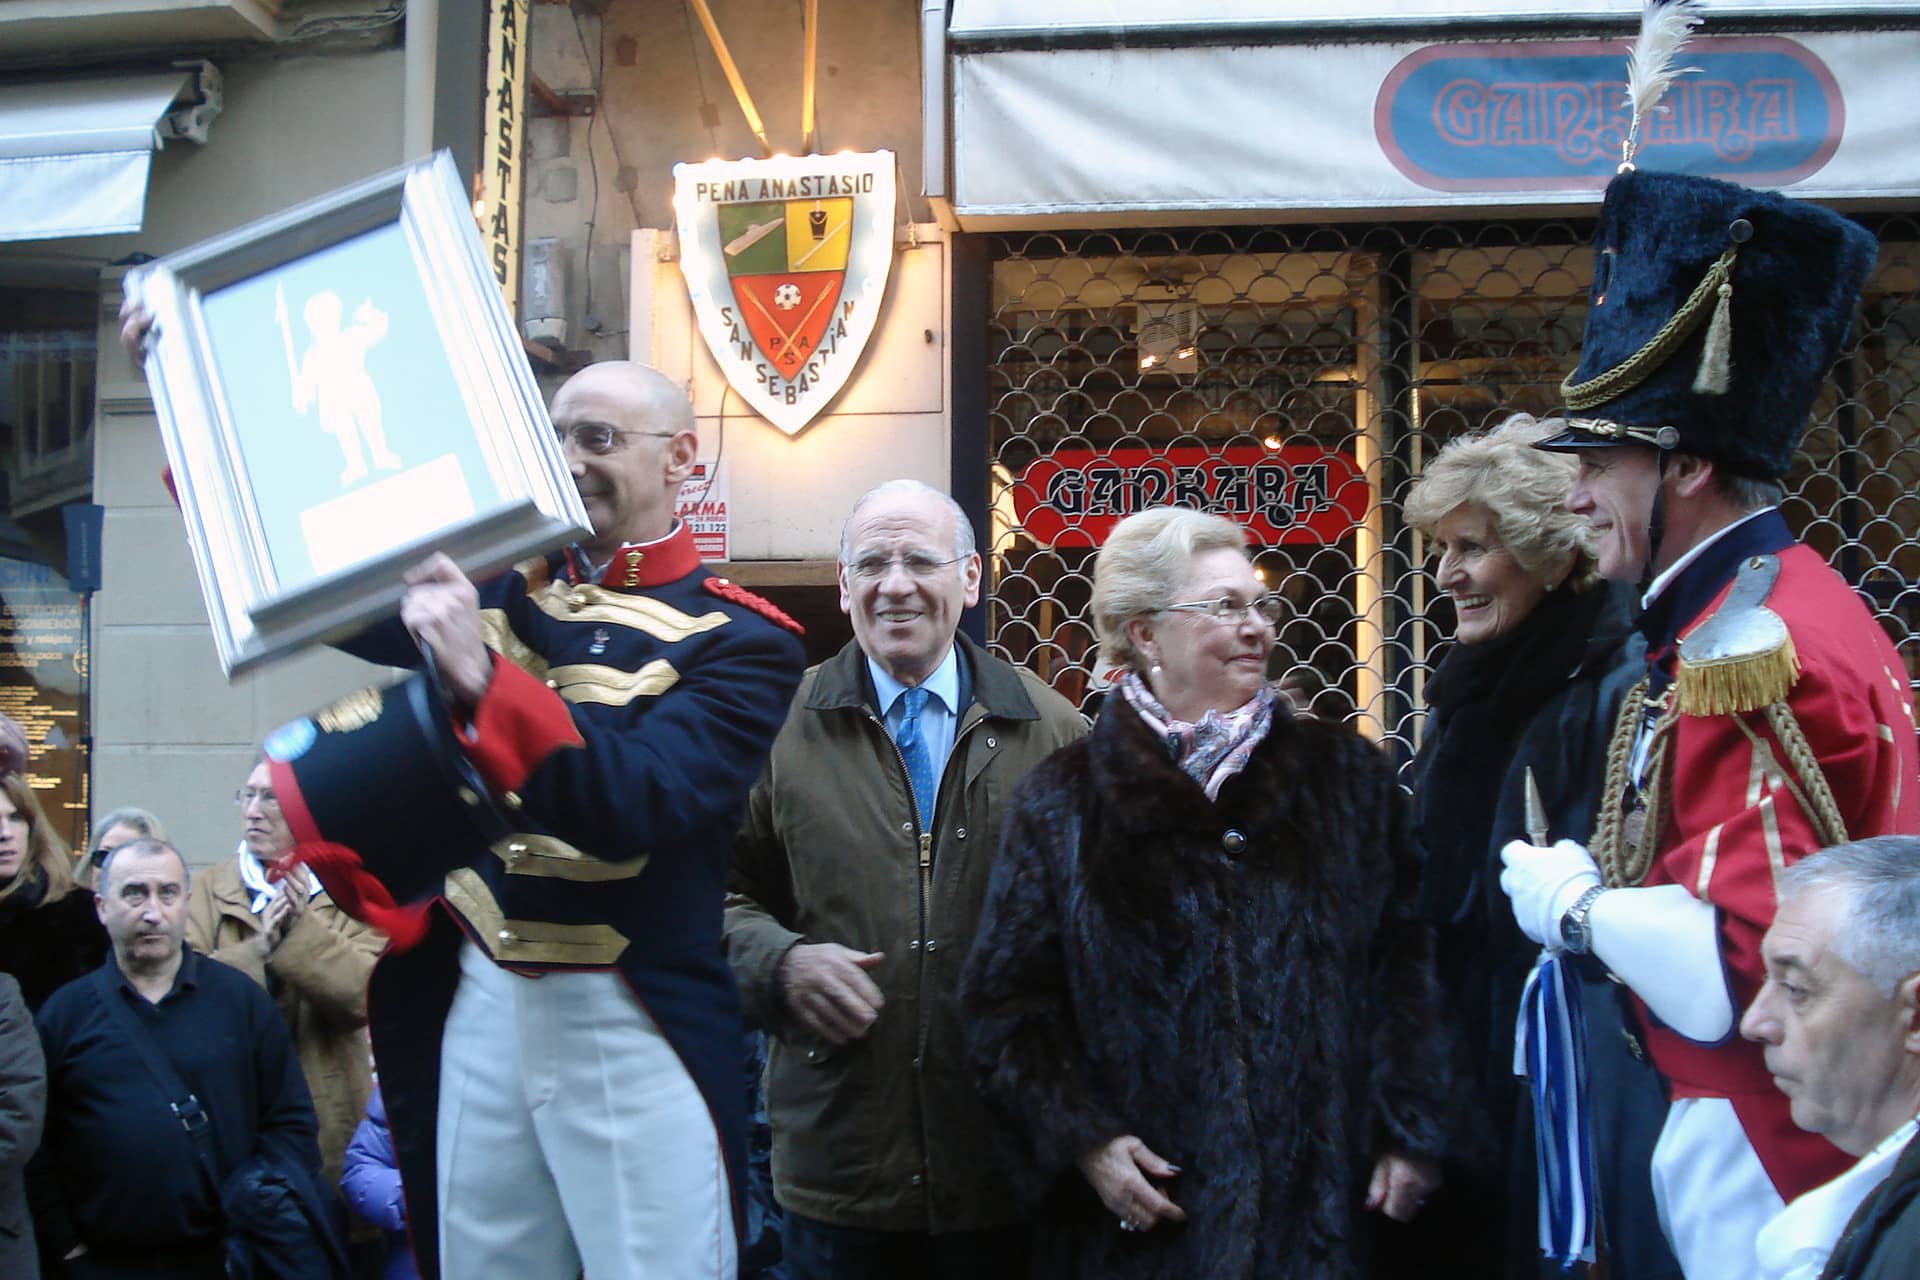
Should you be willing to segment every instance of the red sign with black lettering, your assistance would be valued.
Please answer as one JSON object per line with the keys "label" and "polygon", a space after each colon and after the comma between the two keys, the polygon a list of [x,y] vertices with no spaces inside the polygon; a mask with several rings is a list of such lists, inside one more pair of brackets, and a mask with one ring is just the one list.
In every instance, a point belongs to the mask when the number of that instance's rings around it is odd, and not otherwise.
{"label": "red sign with black lettering", "polygon": [[1370,499],[1369,485],[1350,454],[1308,446],[1289,446],[1274,450],[1251,445],[1212,450],[1197,445],[1163,449],[1063,450],[1029,464],[1014,489],[1015,512],[1028,535],[1044,545],[1097,547],[1120,518],[1151,507],[1176,504],[1223,515],[1245,526],[1253,540],[1261,545],[1335,543],[1365,518]]}

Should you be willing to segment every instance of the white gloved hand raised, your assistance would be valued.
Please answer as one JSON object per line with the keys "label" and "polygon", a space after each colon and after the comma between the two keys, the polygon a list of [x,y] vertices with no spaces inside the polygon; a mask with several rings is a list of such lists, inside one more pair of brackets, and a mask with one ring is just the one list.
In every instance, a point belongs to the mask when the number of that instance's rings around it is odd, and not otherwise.
{"label": "white gloved hand raised", "polygon": [[1501,850],[1504,868],[1499,881],[1511,904],[1518,927],[1531,939],[1556,951],[1563,948],[1558,922],[1584,891],[1601,883],[1597,867],[1584,845],[1564,838],[1551,846],[1537,846],[1526,840],[1512,840]]}

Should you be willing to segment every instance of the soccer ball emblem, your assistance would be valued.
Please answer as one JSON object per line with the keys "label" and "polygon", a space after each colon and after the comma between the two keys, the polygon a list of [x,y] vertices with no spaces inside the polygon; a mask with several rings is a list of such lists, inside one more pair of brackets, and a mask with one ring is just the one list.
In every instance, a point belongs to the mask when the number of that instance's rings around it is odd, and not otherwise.
{"label": "soccer ball emblem", "polygon": [[783,283],[776,288],[773,295],[773,300],[778,307],[784,310],[791,310],[798,306],[801,300],[801,292],[796,284],[790,283]]}

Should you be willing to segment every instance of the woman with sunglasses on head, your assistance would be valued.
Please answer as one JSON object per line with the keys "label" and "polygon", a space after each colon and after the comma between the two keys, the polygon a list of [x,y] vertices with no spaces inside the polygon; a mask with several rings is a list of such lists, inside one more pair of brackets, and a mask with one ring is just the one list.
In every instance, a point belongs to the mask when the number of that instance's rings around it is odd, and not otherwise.
{"label": "woman with sunglasses on head", "polygon": [[58,987],[97,968],[104,960],[109,942],[96,914],[92,893],[75,884],[72,859],[66,844],[51,826],[24,773],[14,772],[0,778],[0,970],[17,978],[29,1008],[35,1011]]}
{"label": "woman with sunglasses on head", "polygon": [[[1463,1106],[1443,1189],[1421,1219],[1383,1240],[1381,1275],[1398,1275],[1443,1256],[1463,1274],[1499,1278],[1546,1275],[1540,1249],[1531,1107],[1513,1070],[1516,1012],[1538,948],[1520,933],[1499,883],[1501,846],[1528,834],[1524,778],[1530,768],[1553,836],[1585,840],[1591,830],[1614,708],[1636,674],[1622,660],[1632,618],[1631,592],[1599,581],[1591,526],[1564,506],[1576,469],[1568,457],[1531,447],[1567,425],[1521,413],[1484,433],[1455,438],[1427,463],[1403,510],[1437,556],[1433,579],[1454,606],[1453,642],[1425,687],[1428,715],[1411,769],[1413,838],[1421,863],[1420,901],[1423,918],[1435,929],[1439,977],[1457,1033]],[[1590,976],[1588,1040],[1593,1052],[1619,1061],[1590,1094],[1607,1105],[1596,1117],[1595,1146],[1610,1164],[1630,1147],[1619,1132],[1639,1091],[1658,1109],[1658,1083],[1626,1053],[1612,985],[1597,968]],[[1639,1150],[1639,1197],[1620,1201],[1622,1179],[1599,1171],[1609,1239],[1624,1248],[1618,1273],[1648,1280],[1679,1275],[1660,1241],[1646,1168],[1653,1132]]]}
{"label": "woman with sunglasses on head", "polygon": [[1241,528],[1215,515],[1158,508],[1122,520],[1097,555],[1091,604],[1104,658],[1123,670],[1091,734],[1040,764],[1016,792],[961,990],[982,1090],[1019,1138],[1019,1177],[1033,1198],[1042,1274],[1081,1277],[1340,1278],[1360,1275],[1370,1214],[1411,1218],[1434,1187],[1449,1081],[1433,1046],[1437,1005],[1427,933],[1413,919],[1414,866],[1393,765],[1347,725],[1293,716],[1264,678],[1279,608],[1254,573]]}

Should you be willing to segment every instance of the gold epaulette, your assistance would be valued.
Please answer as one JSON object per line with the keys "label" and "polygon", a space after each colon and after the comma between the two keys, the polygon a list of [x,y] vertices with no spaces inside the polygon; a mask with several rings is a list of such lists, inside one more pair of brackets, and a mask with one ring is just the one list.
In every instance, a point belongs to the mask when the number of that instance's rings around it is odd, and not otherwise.
{"label": "gold epaulette", "polygon": [[1791,634],[1782,619],[1764,604],[1780,572],[1776,555],[1752,556],[1741,565],[1726,598],[1715,612],[1680,640],[1675,682],[1676,706],[1683,716],[1714,716],[1759,710],[1787,699],[1801,672]]}

